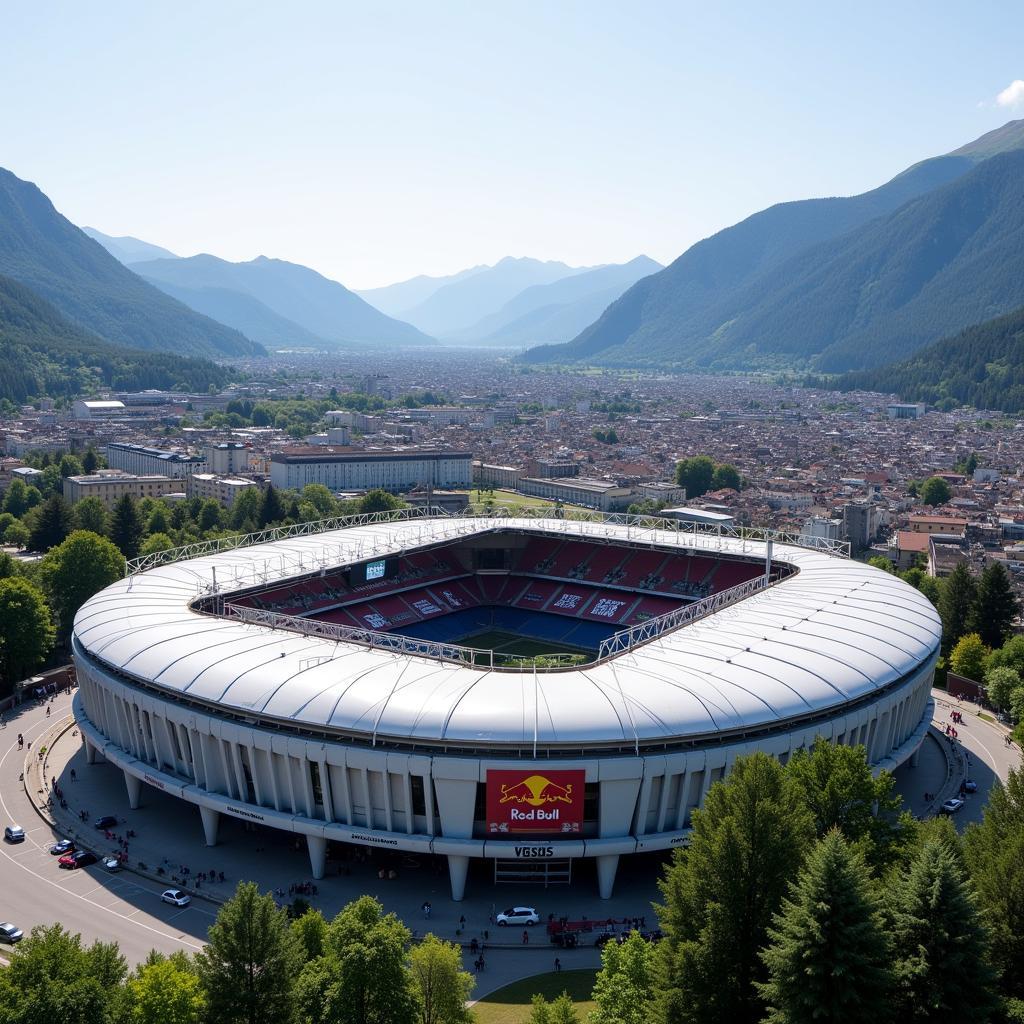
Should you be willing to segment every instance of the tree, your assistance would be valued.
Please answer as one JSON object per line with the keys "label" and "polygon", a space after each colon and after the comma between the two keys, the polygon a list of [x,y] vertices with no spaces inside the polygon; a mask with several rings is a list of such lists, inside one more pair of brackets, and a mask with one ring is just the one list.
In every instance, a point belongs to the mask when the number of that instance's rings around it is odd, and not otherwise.
{"label": "tree", "polygon": [[1009,710],[1012,693],[1023,685],[1024,681],[1015,670],[1007,666],[997,666],[988,670],[983,677],[989,702],[998,709],[1004,711]]}
{"label": "tree", "polygon": [[100,535],[105,535],[108,527],[109,516],[105,505],[100,498],[93,496],[82,499],[73,506],[73,514],[74,528],[78,530],[87,530]]}
{"label": "tree", "polygon": [[84,470],[83,463],[77,456],[67,453],[62,456],[59,465],[59,471],[61,479],[73,476],[83,475]]}
{"label": "tree", "polygon": [[56,615],[61,634],[68,635],[74,616],[83,603],[96,593],[124,576],[125,566],[123,557],[110,540],[86,531],[75,531],[62,544],[48,552],[40,564],[40,579]]}
{"label": "tree", "polygon": [[236,496],[231,509],[231,526],[235,529],[240,529],[248,522],[255,524],[259,521],[261,509],[261,496],[259,488],[245,488]]}
{"label": "tree", "polygon": [[1012,767],[1005,785],[997,783],[992,788],[980,823],[970,825],[964,836],[964,851],[984,923],[989,932],[993,963],[1002,978],[1003,990],[1011,997],[1024,998],[1024,972],[1019,971],[1024,959],[1024,769]]}
{"label": "tree", "polygon": [[335,514],[336,508],[336,501],[331,491],[323,484],[312,483],[304,486],[301,491],[302,499],[314,505],[322,517],[329,517]]}
{"label": "tree", "polygon": [[943,625],[942,648],[944,654],[948,654],[957,641],[968,631],[967,626],[973,610],[975,595],[975,583],[965,563],[960,563],[946,579],[942,587],[938,609]]}
{"label": "tree", "polygon": [[762,954],[770,979],[758,987],[770,1009],[765,1024],[808,1024],[822,1022],[841,1024],[873,1024],[887,1017],[892,980],[888,964],[888,942],[865,863],[838,830],[832,830],[811,851],[770,930],[770,944]]}
{"label": "tree", "polygon": [[895,569],[892,560],[884,556],[872,556],[867,560],[867,564],[889,574],[895,574]]}
{"label": "tree", "polygon": [[206,1003],[199,978],[185,957],[157,957],[142,965],[126,986],[127,1024],[201,1024],[205,1017]]}
{"label": "tree", "polygon": [[1024,681],[1024,635],[1020,635],[1011,638],[1000,648],[992,652],[988,661],[988,668],[1007,667],[1013,669]]}
{"label": "tree", "polygon": [[207,945],[195,958],[209,1010],[209,1017],[221,1024],[282,1024],[294,1018],[292,994],[293,976],[298,966],[298,951],[289,929],[286,912],[278,908],[269,893],[261,895],[255,883],[241,882],[232,897],[221,908],[209,931]]}
{"label": "tree", "polygon": [[172,549],[175,545],[171,537],[164,533],[152,533],[143,542],[139,550],[139,555],[146,555],[158,552]]}
{"label": "tree", "polygon": [[420,1018],[419,996],[406,960],[406,950],[410,937],[408,929],[392,914],[385,915],[379,903],[365,895],[343,908],[329,925],[329,953],[304,967],[298,983],[298,1007],[307,1019],[325,1024],[415,1024]]}
{"label": "tree", "polygon": [[285,518],[285,510],[279,492],[272,484],[268,484],[262,495],[257,521],[260,527],[264,528],[279,522]]}
{"label": "tree", "polygon": [[134,498],[126,493],[115,503],[110,522],[110,538],[127,560],[137,557],[143,534],[143,524]]}
{"label": "tree", "polygon": [[42,593],[28,580],[18,577],[0,578],[0,685],[0,694],[5,696],[11,693],[16,682],[25,678],[41,665],[54,646],[55,632],[49,608]]}
{"label": "tree", "polygon": [[[197,521],[200,531],[205,532],[216,529],[221,525],[222,509],[219,503],[213,499],[205,499],[201,505]],[[257,488],[251,488],[255,492]]]}
{"label": "tree", "polygon": [[568,994],[564,992],[549,1003],[543,995],[535,994],[532,998],[531,1012],[526,1024],[581,1024],[580,1018]]}
{"label": "tree", "polygon": [[28,488],[25,482],[19,478],[11,480],[4,494],[3,511],[11,514],[16,518],[20,519],[29,508]]}
{"label": "tree", "polygon": [[676,851],[660,887],[665,902],[658,911],[666,937],[659,947],[664,977],[658,999],[658,1019],[666,1024],[757,1024],[765,1009],[754,983],[765,980],[766,973],[758,953],[764,945],[773,914],[778,910],[793,872],[800,863],[815,834],[812,819],[793,780],[776,760],[760,752],[737,759],[728,778],[711,786],[702,810],[693,811],[690,847]]}
{"label": "tree", "polygon": [[72,532],[73,526],[70,506],[61,494],[52,494],[41,507],[40,512],[31,531],[29,543],[32,550],[44,552],[58,545]]}
{"label": "tree", "polygon": [[158,533],[169,533],[171,527],[169,513],[167,506],[162,502],[155,502],[147,520],[146,527],[146,532],[150,535]]}
{"label": "tree", "polygon": [[461,950],[457,945],[441,940],[429,933],[422,942],[412,947],[409,955],[412,978],[419,997],[420,1009],[419,1024],[472,1024],[472,1015],[465,1005],[475,984],[474,976],[463,969]]}
{"label": "tree", "polygon": [[95,450],[90,447],[84,454],[82,460],[82,468],[84,474],[94,474],[99,467],[100,460]]}
{"label": "tree", "polygon": [[3,535],[4,542],[9,545],[19,549],[27,549],[31,536],[30,532],[27,526],[20,522],[16,522],[7,527]]}
{"label": "tree", "polygon": [[713,475],[711,487],[712,490],[729,489],[740,491],[742,487],[742,482],[740,474],[736,467],[731,464],[724,463],[716,465]]}
{"label": "tree", "polygon": [[657,988],[657,973],[654,947],[635,930],[623,945],[613,942],[606,944],[602,952],[602,967],[597,975],[594,991],[595,1008],[590,1015],[588,1024],[646,1024],[650,1019]]}
{"label": "tree", "polygon": [[986,663],[989,652],[977,633],[967,633],[960,638],[952,649],[950,656],[950,668],[954,673],[976,681],[981,681],[984,675]]}
{"label": "tree", "polygon": [[403,503],[393,495],[382,489],[375,489],[370,491],[359,500],[359,512],[366,514],[393,510],[403,507]]}
{"label": "tree", "polygon": [[39,1024],[58,1020],[63,1024],[102,1024],[110,1019],[111,1005],[118,996],[127,966],[114,945],[99,943],[84,949],[80,936],[66,931],[58,924],[37,927],[15,949],[8,968],[0,973],[0,1020],[14,1024]]}
{"label": "tree", "polygon": [[328,924],[319,910],[310,908],[292,920],[290,927],[301,956],[302,963],[306,963],[324,955],[327,949],[329,930]]}
{"label": "tree", "polygon": [[837,828],[851,844],[862,844],[864,854],[869,863],[883,866],[891,861],[910,837],[912,830],[911,821],[898,815],[903,801],[895,792],[895,780],[889,772],[883,771],[874,777],[864,746],[853,747],[835,744],[819,738],[810,751],[798,749],[785,768],[796,784],[813,819],[817,836],[821,838]]}
{"label": "tree", "polygon": [[984,568],[978,578],[974,603],[967,627],[979,635],[985,646],[995,648],[1001,645],[1012,632],[1013,624],[1020,608],[1006,569],[1000,562],[993,561]]}
{"label": "tree", "polygon": [[893,941],[896,987],[894,1019],[906,1022],[961,1019],[984,1024],[994,1008],[993,996],[995,976],[988,959],[988,934],[980,919],[973,890],[954,854],[937,835],[927,837],[906,873],[895,877],[888,913]]}
{"label": "tree", "polygon": [[920,499],[923,504],[933,507],[947,503],[952,495],[948,483],[940,477],[931,477],[922,484],[920,490]]}
{"label": "tree", "polygon": [[694,456],[680,461],[676,468],[676,483],[686,489],[687,498],[696,498],[707,492],[712,486],[715,468],[714,462],[708,456]]}

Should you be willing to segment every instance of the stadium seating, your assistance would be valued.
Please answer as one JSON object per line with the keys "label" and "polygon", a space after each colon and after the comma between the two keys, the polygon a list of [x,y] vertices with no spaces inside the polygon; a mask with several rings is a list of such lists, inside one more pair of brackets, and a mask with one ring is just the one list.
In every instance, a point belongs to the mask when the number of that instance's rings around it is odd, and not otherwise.
{"label": "stadium seating", "polygon": [[764,570],[763,566],[746,562],[720,561],[712,578],[713,592],[718,592],[738,585],[763,574]]}
{"label": "stadium seating", "polygon": [[628,555],[621,547],[603,546],[594,549],[592,554],[585,564],[583,573],[580,578],[584,578],[593,583],[616,583],[620,577],[619,568]]}

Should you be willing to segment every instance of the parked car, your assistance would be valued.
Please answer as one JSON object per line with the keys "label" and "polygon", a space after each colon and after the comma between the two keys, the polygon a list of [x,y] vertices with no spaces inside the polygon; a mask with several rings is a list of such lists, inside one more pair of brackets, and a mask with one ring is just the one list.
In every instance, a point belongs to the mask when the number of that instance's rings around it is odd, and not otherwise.
{"label": "parked car", "polygon": [[952,798],[947,800],[941,805],[940,812],[947,815],[951,815],[957,813],[964,806],[965,802],[962,798]]}
{"label": "parked car", "polygon": [[19,942],[23,937],[23,931],[15,925],[8,922],[4,922],[0,924],[0,942],[5,942],[11,944]]}
{"label": "parked car", "polygon": [[4,834],[5,841],[12,843],[19,843],[24,841],[26,837],[24,829],[20,825],[13,824],[5,827]]}
{"label": "parked car", "polygon": [[60,857],[58,864],[60,868],[72,870],[88,866],[97,863],[97,858],[95,854],[85,850],[79,850],[72,853]]}
{"label": "parked car", "polygon": [[540,920],[539,916],[533,907],[517,906],[505,910],[497,915],[496,922],[499,926],[519,925],[532,926],[538,924]]}
{"label": "parked car", "polygon": [[118,823],[116,816],[110,815],[105,815],[96,819],[94,823],[94,827],[99,830],[106,830],[115,827]]}
{"label": "parked car", "polygon": [[74,852],[75,846],[71,840],[67,839],[61,839],[49,848],[50,855],[62,855]]}
{"label": "parked car", "polygon": [[191,899],[189,895],[181,890],[177,889],[167,889],[161,895],[161,900],[166,903],[180,907],[184,907],[189,905]]}
{"label": "parked car", "polygon": [[108,872],[116,872],[120,870],[122,865],[120,859],[115,856],[109,856],[102,861],[102,865]]}

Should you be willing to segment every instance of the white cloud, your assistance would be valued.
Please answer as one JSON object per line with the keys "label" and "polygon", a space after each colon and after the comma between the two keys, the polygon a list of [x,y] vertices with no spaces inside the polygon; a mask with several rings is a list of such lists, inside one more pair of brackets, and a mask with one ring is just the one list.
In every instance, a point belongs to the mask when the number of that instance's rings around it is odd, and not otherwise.
{"label": "white cloud", "polygon": [[998,106],[1010,108],[1014,108],[1024,103],[1024,80],[1018,79],[1012,82],[1003,90],[997,95],[995,101]]}

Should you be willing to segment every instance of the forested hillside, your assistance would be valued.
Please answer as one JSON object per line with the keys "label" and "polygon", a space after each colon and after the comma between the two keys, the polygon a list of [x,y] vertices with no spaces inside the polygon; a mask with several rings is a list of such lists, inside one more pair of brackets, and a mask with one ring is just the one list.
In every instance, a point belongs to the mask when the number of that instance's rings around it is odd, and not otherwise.
{"label": "forested hillside", "polygon": [[1011,313],[971,327],[951,337],[920,350],[910,359],[869,371],[849,373],[839,378],[834,385],[843,390],[862,389],[896,393],[906,401],[922,401],[942,406],[965,405],[1014,413],[1024,412],[1024,307]]}
{"label": "forested hillside", "polygon": [[102,386],[121,389],[170,388],[179,385],[190,391],[206,391],[211,384],[219,388],[228,381],[228,371],[205,359],[121,348],[105,342],[69,322],[52,306],[15,281],[0,275],[0,398],[19,403],[37,396],[73,396],[92,393]]}

